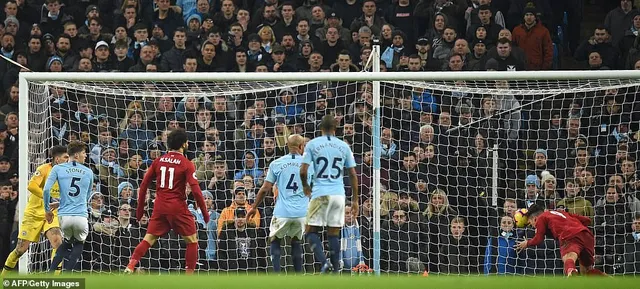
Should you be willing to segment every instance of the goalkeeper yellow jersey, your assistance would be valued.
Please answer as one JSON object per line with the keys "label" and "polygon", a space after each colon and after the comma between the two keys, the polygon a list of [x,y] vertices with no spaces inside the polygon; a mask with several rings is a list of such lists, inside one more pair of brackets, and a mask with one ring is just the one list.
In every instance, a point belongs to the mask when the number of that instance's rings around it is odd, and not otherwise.
{"label": "goalkeeper yellow jersey", "polygon": [[[30,193],[24,215],[25,217],[44,218],[45,213],[44,210],[43,189],[46,181],[53,167],[52,163],[45,163],[38,167],[29,182],[28,189]],[[56,181],[51,190],[51,198],[59,199],[60,195],[60,191],[58,183]]]}

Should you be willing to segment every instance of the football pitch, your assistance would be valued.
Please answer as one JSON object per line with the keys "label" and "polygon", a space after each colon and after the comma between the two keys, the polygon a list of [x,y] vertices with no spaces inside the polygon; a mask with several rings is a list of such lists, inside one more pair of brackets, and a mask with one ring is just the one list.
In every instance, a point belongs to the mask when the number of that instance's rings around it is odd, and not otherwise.
{"label": "football pitch", "polygon": [[[81,278],[85,280],[85,288],[90,289],[124,288],[147,289],[165,288],[170,289],[179,289],[183,288],[194,289],[216,288],[225,289],[286,289],[290,288],[311,289],[373,289],[377,288],[392,289],[419,288],[440,289],[457,288],[486,289],[510,288],[544,289],[561,288],[640,288],[640,278],[628,277],[602,278],[604,277],[574,277],[570,278],[556,277],[539,277],[463,276],[431,276],[427,277],[417,276],[352,276],[348,275],[338,276],[323,276],[265,275],[221,274],[219,275],[196,275],[192,276],[178,275],[82,275],[64,276],[59,278]],[[44,278],[43,274],[29,277]],[[18,276],[12,276],[8,278],[22,278]]]}

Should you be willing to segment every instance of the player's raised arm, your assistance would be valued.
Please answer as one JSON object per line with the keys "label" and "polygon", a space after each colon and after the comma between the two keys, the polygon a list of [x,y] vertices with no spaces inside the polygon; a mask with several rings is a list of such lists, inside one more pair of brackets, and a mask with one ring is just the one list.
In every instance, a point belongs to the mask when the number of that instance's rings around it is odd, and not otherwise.
{"label": "player's raised arm", "polygon": [[196,202],[202,213],[205,224],[209,222],[210,218],[201,189],[200,189],[198,180],[196,176],[195,165],[191,162],[186,163],[187,169],[187,181],[189,184],[193,195]]}
{"label": "player's raised arm", "polygon": [[45,183],[45,185],[43,191],[43,196],[45,212],[49,212],[50,210],[50,193],[51,189],[56,182],[57,180],[57,169],[55,166],[51,171]]}
{"label": "player's raised arm", "polygon": [[137,221],[141,220],[144,213],[144,209],[146,201],[146,196],[148,188],[152,180],[154,180],[156,176],[155,169],[156,164],[158,159],[155,159],[152,163],[148,168],[144,176],[138,191],[138,200],[136,214]]}
{"label": "player's raised arm", "polygon": [[273,186],[275,182],[276,178],[271,165],[270,166],[267,175],[257,195],[256,200],[252,207],[247,214],[246,219],[249,220],[255,215],[257,211],[257,207],[262,203],[267,193],[272,192]]}

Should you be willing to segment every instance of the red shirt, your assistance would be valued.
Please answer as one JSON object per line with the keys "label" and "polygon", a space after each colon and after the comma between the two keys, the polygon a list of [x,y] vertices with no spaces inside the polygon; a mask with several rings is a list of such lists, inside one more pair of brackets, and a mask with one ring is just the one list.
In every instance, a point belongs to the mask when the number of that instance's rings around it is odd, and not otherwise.
{"label": "red shirt", "polygon": [[528,246],[535,246],[539,244],[543,241],[548,229],[554,238],[562,241],[572,237],[583,231],[590,231],[586,226],[592,221],[586,217],[565,212],[557,211],[546,211],[539,215],[536,221],[536,233],[534,238],[528,241]]}
{"label": "red shirt", "polygon": [[[196,177],[194,164],[190,161],[181,153],[171,151],[153,161],[146,173],[140,186],[137,212],[143,212],[147,190],[149,185],[152,180],[156,180],[156,195],[154,205],[153,214],[180,214],[189,213],[186,201],[187,200],[186,185],[190,185],[192,192],[197,203],[200,208],[206,208],[202,194]],[[208,210],[202,209],[203,215]]]}

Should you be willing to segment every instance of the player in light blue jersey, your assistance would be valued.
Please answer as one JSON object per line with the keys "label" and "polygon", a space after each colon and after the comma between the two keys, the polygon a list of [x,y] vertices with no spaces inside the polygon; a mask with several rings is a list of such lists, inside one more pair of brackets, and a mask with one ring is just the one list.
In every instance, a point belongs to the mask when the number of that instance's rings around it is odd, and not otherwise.
{"label": "player in light blue jersey", "polygon": [[[357,215],[358,209],[358,182],[355,169],[356,164],[350,147],[343,141],[334,136],[337,124],[335,118],[331,115],[325,115],[320,124],[323,135],[308,142],[305,147],[300,175],[305,194],[311,197],[307,217],[307,239],[310,243],[317,261],[324,265],[321,272],[325,272],[332,267],[334,273],[340,273],[340,231],[344,224],[346,199],[343,179],[345,170],[348,171],[352,190],[352,212]],[[327,231],[330,253],[330,265],[327,261],[323,251],[323,247],[318,232],[324,227],[328,227]],[[309,167],[313,167],[312,186],[307,182]]]}
{"label": "player in light blue jersey", "polygon": [[303,236],[305,223],[305,216],[307,212],[309,202],[309,198],[304,194],[300,177],[300,169],[302,165],[302,154],[304,147],[304,138],[297,133],[288,137],[287,141],[287,145],[289,149],[289,154],[275,160],[270,164],[267,176],[262,186],[259,191],[255,203],[252,208],[247,214],[246,218],[249,220],[256,214],[257,208],[262,202],[266,194],[272,191],[274,183],[277,187],[277,198],[273,215],[270,226],[270,249],[271,257],[275,272],[281,272],[280,260],[281,258],[281,240],[286,237],[291,237],[292,256],[295,272],[302,272],[302,266],[303,256],[301,240]]}
{"label": "player in light blue jersey", "polygon": [[58,165],[54,166],[45,184],[43,195],[44,195],[45,217],[48,223],[53,222],[53,214],[50,207],[50,191],[53,185],[57,182],[60,188],[60,196],[58,212],[59,220],[64,239],[63,243],[59,248],[51,264],[50,271],[54,272],[64,257],[70,261],[64,263],[64,270],[70,272],[74,267],[81,255],[83,249],[83,245],[89,231],[88,224],[88,203],[94,179],[93,171],[87,167],[83,165],[86,157],[85,145],[78,141],[73,141],[67,147],[67,151],[69,155],[69,161]]}

